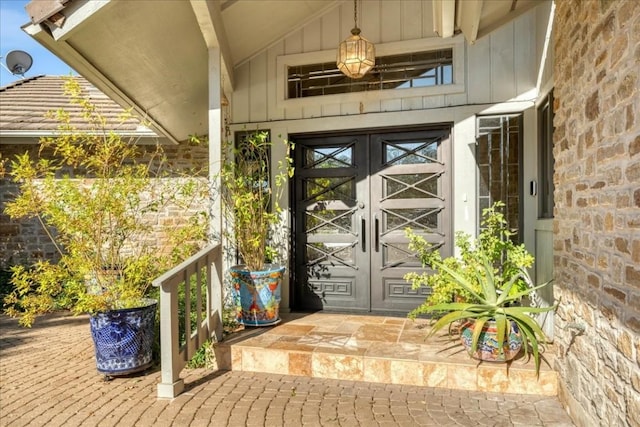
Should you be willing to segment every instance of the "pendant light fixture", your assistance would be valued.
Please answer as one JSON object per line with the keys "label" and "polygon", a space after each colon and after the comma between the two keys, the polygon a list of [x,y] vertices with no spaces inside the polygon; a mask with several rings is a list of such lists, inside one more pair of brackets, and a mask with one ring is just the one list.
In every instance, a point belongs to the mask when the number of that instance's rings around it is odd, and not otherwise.
{"label": "pendant light fixture", "polygon": [[338,49],[337,62],[338,69],[347,76],[353,79],[358,79],[363,77],[375,64],[375,48],[373,43],[360,36],[360,30],[357,23],[357,0],[354,0],[354,27],[351,31],[351,35],[341,42]]}

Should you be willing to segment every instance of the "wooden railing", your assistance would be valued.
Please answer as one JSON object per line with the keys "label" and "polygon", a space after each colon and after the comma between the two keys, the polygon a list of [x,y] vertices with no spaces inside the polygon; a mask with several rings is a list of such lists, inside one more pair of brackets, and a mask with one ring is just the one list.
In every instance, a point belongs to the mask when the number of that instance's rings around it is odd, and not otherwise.
{"label": "wooden railing", "polygon": [[157,388],[157,398],[174,398],[184,390],[184,382],[180,377],[180,373],[192,356],[208,339],[213,338],[219,342],[222,338],[222,306],[223,302],[222,289],[222,256],[221,245],[215,244],[206,247],[174,268],[153,281],[153,285],[160,288],[160,334],[161,356],[161,380]]}

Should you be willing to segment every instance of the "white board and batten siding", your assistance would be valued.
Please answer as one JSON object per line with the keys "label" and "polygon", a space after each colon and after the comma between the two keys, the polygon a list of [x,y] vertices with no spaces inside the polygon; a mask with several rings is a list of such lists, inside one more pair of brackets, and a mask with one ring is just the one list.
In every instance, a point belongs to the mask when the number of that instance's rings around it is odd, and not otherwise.
{"label": "white board and batten siding", "polygon": [[[454,84],[432,87],[322,96],[299,99],[285,99],[286,66],[335,61],[338,43],[348,36],[353,25],[353,7],[351,2],[343,2],[235,68],[235,88],[230,97],[231,130],[256,129],[270,129],[272,134],[286,138],[291,134],[297,133],[449,123],[453,123],[453,228],[473,234],[476,232],[475,158],[473,153],[476,135],[476,115],[481,114],[497,114],[523,112],[534,108],[544,40],[544,23],[540,21],[548,17],[549,4],[544,2],[470,45],[460,35],[446,39],[438,38],[433,32],[431,1],[401,0],[397,1],[367,0],[359,11],[362,36],[375,43],[377,56],[452,47],[454,56]],[[536,144],[535,114],[525,114],[524,145]]]}
{"label": "white board and batten siding", "polygon": [[448,39],[437,38],[433,32],[431,1],[400,1],[366,0],[359,11],[362,35],[376,44],[377,55],[452,47],[454,48],[454,84],[425,90],[405,89],[391,91],[329,96],[287,100],[285,96],[287,65],[334,61],[339,42],[348,36],[353,25],[353,9],[349,3],[342,4],[279,41],[235,69],[236,86],[231,97],[233,123],[243,124],[384,112],[432,109],[436,108],[480,104],[495,104],[514,100],[532,99],[527,97],[537,85],[540,49],[537,45],[536,19],[540,19],[535,8],[471,45],[467,44],[461,35]]}

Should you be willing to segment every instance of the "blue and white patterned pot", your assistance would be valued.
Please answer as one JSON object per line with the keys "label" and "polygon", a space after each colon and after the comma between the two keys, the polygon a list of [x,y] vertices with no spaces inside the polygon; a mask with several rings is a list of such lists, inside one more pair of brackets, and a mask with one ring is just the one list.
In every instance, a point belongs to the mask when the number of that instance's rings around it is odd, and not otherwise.
{"label": "blue and white patterned pot", "polygon": [[494,321],[488,321],[484,326],[478,340],[477,349],[474,353],[471,349],[475,322],[468,321],[461,326],[461,340],[463,345],[471,357],[480,360],[494,362],[506,362],[516,357],[521,350],[523,342],[517,325],[511,321],[511,327],[507,339],[505,339],[501,352],[497,340],[497,329]]}
{"label": "blue and white patterned pot", "polygon": [[157,301],[152,299],[146,299],[146,306],[127,309],[112,310],[107,312],[94,314],[90,318],[91,333],[94,343],[97,368],[98,372],[107,375],[124,375],[142,371],[151,366],[152,362],[152,350],[155,333],[155,321]]}
{"label": "blue and white patterned pot", "polygon": [[271,326],[280,322],[279,309],[281,298],[281,284],[284,273],[285,267],[267,264],[264,271],[250,271],[243,265],[230,267],[230,272],[233,288],[233,296],[236,307],[236,314],[238,322],[248,326]]}

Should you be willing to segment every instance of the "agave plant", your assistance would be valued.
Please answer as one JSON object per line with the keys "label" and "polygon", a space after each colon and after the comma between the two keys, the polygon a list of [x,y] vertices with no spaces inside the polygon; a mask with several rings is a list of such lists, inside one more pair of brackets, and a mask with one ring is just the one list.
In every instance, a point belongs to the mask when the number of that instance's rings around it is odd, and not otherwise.
{"label": "agave plant", "polygon": [[[514,324],[522,340],[525,352],[532,351],[538,373],[540,361],[540,343],[548,341],[533,314],[547,312],[556,307],[530,307],[521,305],[523,298],[528,296],[533,302],[537,290],[547,285],[534,286],[528,272],[535,260],[522,244],[517,244],[512,240],[513,235],[503,214],[504,203],[499,201],[483,211],[482,231],[474,240],[467,233],[457,233],[455,243],[461,255],[441,258],[439,251],[419,235],[407,230],[411,249],[417,252],[424,266],[432,267],[433,273],[410,273],[405,276],[414,289],[423,286],[429,286],[433,291],[423,304],[410,313],[410,318],[425,314],[437,317],[429,337],[445,326],[461,320],[469,320],[472,325],[470,354],[474,355],[478,352],[479,342],[489,322],[495,322],[495,328],[498,353],[502,360],[506,359],[504,347]],[[467,342],[469,337],[465,331]]]}
{"label": "agave plant", "polygon": [[[531,307],[518,305],[523,297],[531,295],[537,290],[546,286],[549,282],[536,286],[532,286],[532,281],[526,269],[521,268],[510,277],[499,285],[494,272],[494,268],[485,254],[480,252],[480,266],[475,273],[477,281],[480,285],[480,290],[477,290],[473,283],[457,271],[441,261],[435,263],[434,268],[449,275],[454,284],[462,288],[472,296],[472,302],[453,302],[430,305],[425,303],[410,313],[410,318],[422,314],[434,314],[442,316],[435,323],[427,336],[428,338],[444,327],[460,320],[474,320],[471,353],[475,353],[478,348],[479,339],[486,322],[495,321],[497,332],[498,349],[502,352],[513,323],[521,333],[525,354],[529,354],[529,345],[535,362],[536,372],[539,373],[540,363],[540,343],[547,341],[546,336],[537,322],[530,314],[554,310],[556,306],[546,307]],[[526,289],[515,293],[510,292],[513,286],[521,280],[529,285]]]}

